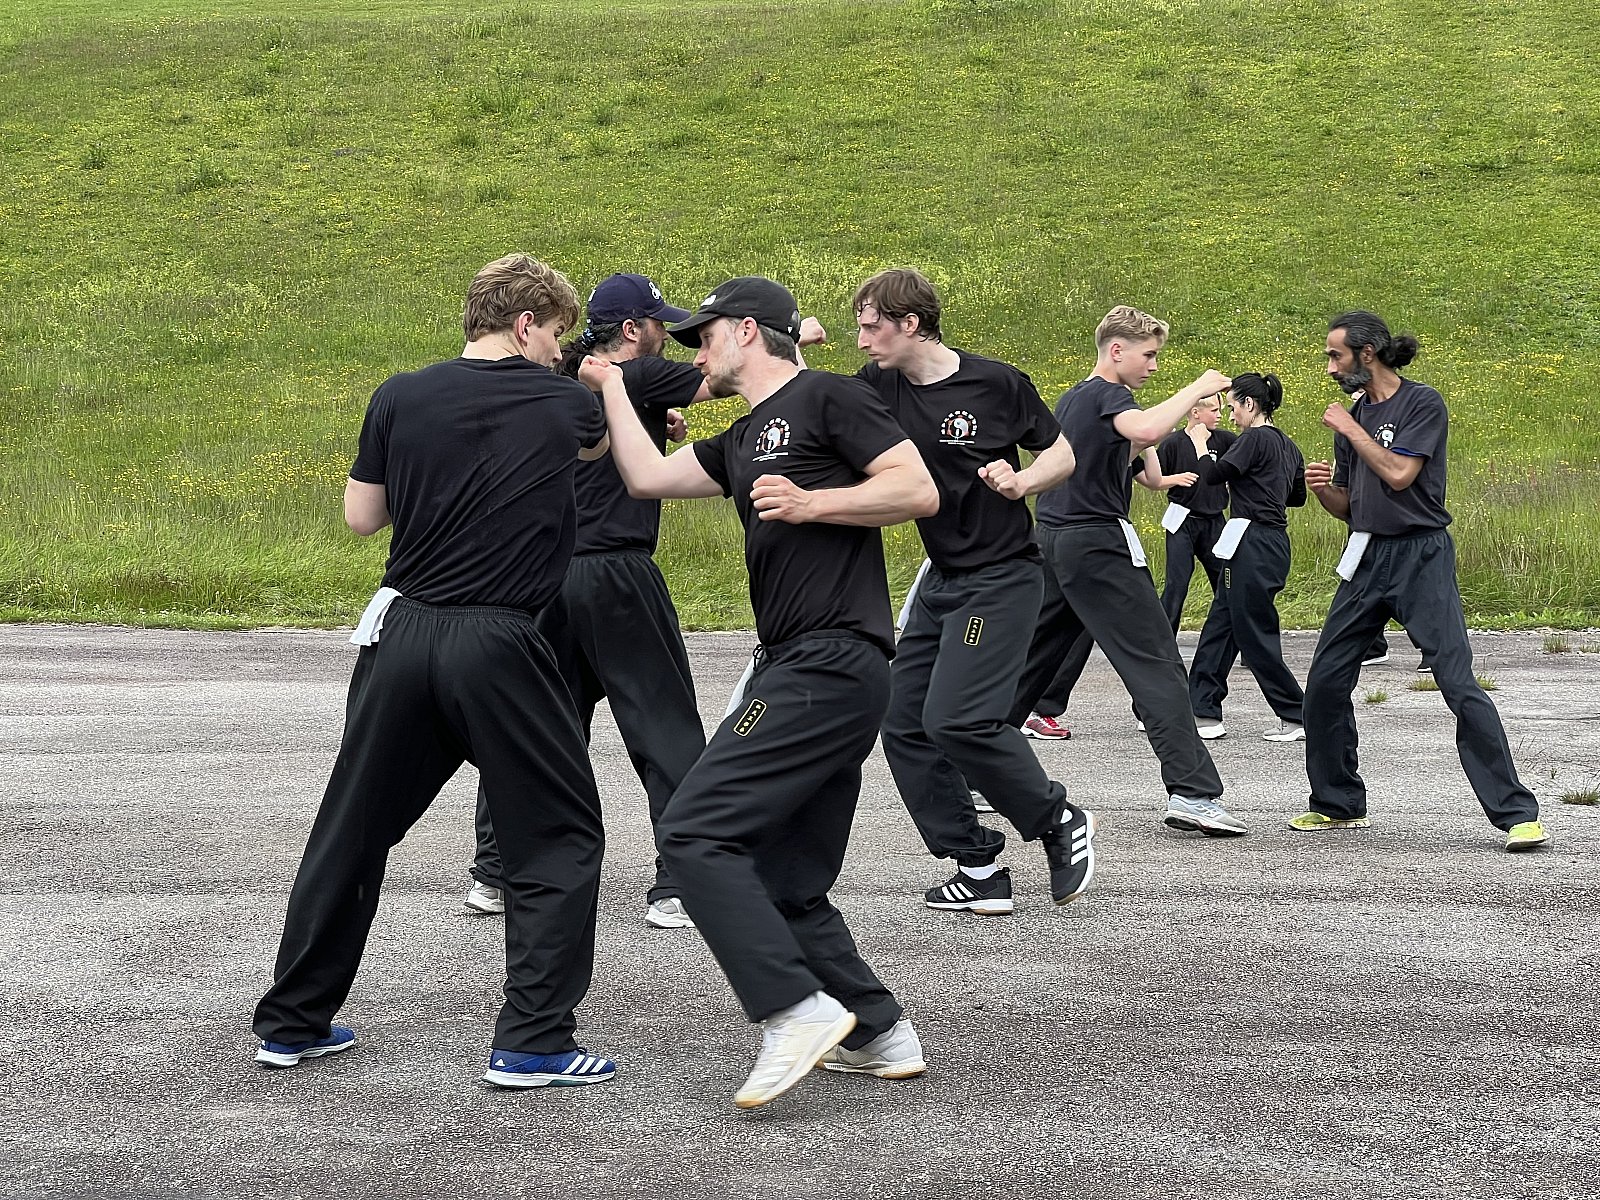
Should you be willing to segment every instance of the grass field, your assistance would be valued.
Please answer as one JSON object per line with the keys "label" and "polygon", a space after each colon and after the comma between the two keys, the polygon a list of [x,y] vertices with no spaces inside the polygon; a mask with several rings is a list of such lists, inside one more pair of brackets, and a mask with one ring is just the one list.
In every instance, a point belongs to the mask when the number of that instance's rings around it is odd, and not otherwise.
{"label": "grass field", "polygon": [[[1377,308],[1424,343],[1412,374],[1439,387],[1452,407],[1451,496],[1470,620],[1483,625],[1600,623],[1600,538],[1591,519],[1600,381],[1599,28],[1588,10],[1546,0],[1023,0],[463,6],[422,2],[124,0],[112,15],[86,0],[39,0],[0,23],[0,346],[0,617],[218,626],[351,622],[381,573],[386,536],[361,541],[343,529],[337,507],[366,396],[386,374],[458,351],[460,295],[476,267],[513,247],[549,258],[584,288],[613,269],[649,272],[682,304],[734,273],[780,277],[836,336],[811,365],[855,370],[848,299],[857,281],[885,264],[918,264],[944,288],[950,342],[1022,364],[1050,400],[1090,368],[1089,330],[1110,304],[1130,301],[1171,319],[1175,334],[1154,388],[1164,395],[1206,366],[1277,371],[1287,383],[1283,424],[1312,459],[1328,454],[1318,415],[1339,393],[1321,378],[1318,356],[1327,315],[1353,305]],[[748,624],[738,532],[725,503],[671,504],[660,557],[688,625]],[[1295,570],[1282,606],[1290,625],[1320,623],[1343,530],[1314,507],[1294,519]],[[911,528],[890,532],[896,581],[907,583],[921,552]],[[1141,495],[1135,515],[1160,572],[1159,502]],[[728,401],[694,412],[693,432],[711,432],[738,410]]]}

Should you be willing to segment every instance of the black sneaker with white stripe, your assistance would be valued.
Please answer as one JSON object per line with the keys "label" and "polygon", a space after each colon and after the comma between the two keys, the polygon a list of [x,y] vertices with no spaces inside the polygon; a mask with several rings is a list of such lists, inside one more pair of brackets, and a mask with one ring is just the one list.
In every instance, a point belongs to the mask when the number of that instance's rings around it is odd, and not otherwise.
{"label": "black sneaker with white stripe", "polygon": [[1095,867],[1093,840],[1097,823],[1092,813],[1068,807],[1061,822],[1041,836],[1050,869],[1052,898],[1057,905],[1065,905],[1085,894],[1093,878]]}
{"label": "black sneaker with white stripe", "polygon": [[925,894],[926,907],[944,910],[967,910],[979,915],[1007,915],[1013,912],[1012,888],[1009,868],[1002,867],[985,879],[976,879],[959,870],[945,883],[930,889]]}

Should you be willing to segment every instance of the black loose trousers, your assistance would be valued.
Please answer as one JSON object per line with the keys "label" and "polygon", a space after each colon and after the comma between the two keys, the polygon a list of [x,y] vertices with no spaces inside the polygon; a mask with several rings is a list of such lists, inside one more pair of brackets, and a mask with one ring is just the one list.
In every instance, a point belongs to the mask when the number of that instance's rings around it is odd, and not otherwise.
{"label": "black loose trousers", "polygon": [[1189,692],[1194,716],[1219,719],[1228,689],[1228,675],[1236,658],[1241,658],[1254,677],[1271,709],[1282,721],[1301,724],[1303,691],[1282,657],[1280,619],[1274,602],[1286,583],[1290,564],[1290,542],[1285,528],[1253,522],[1246,529],[1232,559],[1224,562],[1222,584],[1216,591],[1190,667]]}

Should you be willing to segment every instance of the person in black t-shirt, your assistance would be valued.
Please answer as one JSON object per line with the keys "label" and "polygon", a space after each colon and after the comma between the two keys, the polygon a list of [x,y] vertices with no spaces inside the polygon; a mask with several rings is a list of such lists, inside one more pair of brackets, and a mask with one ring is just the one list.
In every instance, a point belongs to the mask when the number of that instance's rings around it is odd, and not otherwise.
{"label": "person in black t-shirt", "polygon": [[281,1068],[350,1048],[356,1035],[330,1021],[348,995],[378,905],[386,858],[465,759],[477,765],[499,838],[508,906],[505,995],[485,1080],[508,1088],[594,1083],[612,1078],[615,1064],[574,1046],[574,1008],[589,989],[603,833],[598,795],[571,698],[532,616],[557,593],[573,546],[573,463],[604,450],[605,428],[593,393],[553,372],[560,334],[578,317],[578,295],[560,273],[522,254],[486,265],[469,288],[464,319],[467,343],[460,357],[390,378],[376,390],[367,411],[343,504],[348,525],[364,536],[394,525],[384,581],[351,640],[362,647],[353,674],[340,750],[291,893],[272,986],[256,1008],[257,1062]]}
{"label": "person in black t-shirt", "polygon": [[1354,310],[1332,320],[1325,346],[1329,375],[1355,401],[1350,409],[1330,403],[1322,420],[1336,434],[1334,463],[1314,462],[1306,467],[1307,485],[1327,511],[1350,525],[1350,543],[1340,564],[1341,579],[1316,649],[1305,688],[1306,764],[1311,793],[1308,811],[1290,820],[1291,827],[1304,832],[1367,826],[1367,788],[1357,771],[1357,736],[1351,693],[1373,639],[1393,617],[1421,650],[1457,723],[1456,743],[1465,772],[1491,824],[1507,832],[1506,850],[1525,851],[1549,842],[1534,795],[1519,780],[1499,714],[1474,675],[1446,506],[1448,412],[1437,390],[1398,374],[1415,356],[1419,343],[1409,335],[1395,336],[1377,314]]}
{"label": "person in black t-shirt", "polygon": [[[1228,497],[1225,485],[1205,484],[1197,478],[1165,486],[1170,503],[1188,510],[1176,527],[1165,532],[1165,580],[1161,596],[1162,606],[1175,633],[1179,630],[1195,563],[1198,559],[1215,597],[1221,577],[1221,566],[1210,552],[1222,530]],[[1225,454],[1235,439],[1234,433],[1217,428],[1221,410],[1216,397],[1205,397],[1191,409],[1186,426],[1167,435],[1146,457],[1155,454],[1161,480],[1180,480],[1195,472],[1199,457],[1208,453]],[[1172,519],[1180,516],[1168,509]]]}
{"label": "person in black t-shirt", "polygon": [[658,846],[701,933],[752,1021],[764,1023],[762,1050],[734,1104],[761,1107],[799,1082],[815,1065],[898,1078],[925,1070],[920,1043],[899,1004],[863,961],[841,915],[827,897],[843,862],[866,759],[887,705],[894,642],[880,527],[934,514],[939,493],[920,457],[873,390],[857,381],[799,367],[795,349],[801,321],[790,292],[768,279],[746,277],[727,281],[669,333],[699,348],[695,361],[714,396],[743,395],[752,409],[724,432],[664,458],[640,424],[619,368],[598,358],[586,359],[579,377],[603,394],[618,467],[632,495],[663,497],[730,496],[743,523],[752,605],[762,646],[748,686],[669,802],[657,826]]}
{"label": "person in black t-shirt", "polygon": [[[598,701],[607,699],[630,758],[645,790],[652,827],[680,781],[704,750],[705,738],[677,614],[653,555],[660,528],[660,500],[631,498],[610,455],[579,464],[574,480],[578,522],[574,554],[560,593],[539,615],[540,630],[552,646],[587,735]],[[654,446],[684,439],[683,419],[679,409],[709,396],[703,374],[692,364],[663,357],[667,322],[685,319],[688,311],[668,305],[654,282],[639,274],[615,274],[602,281],[587,299],[585,327],[564,349],[558,372],[575,377],[582,359],[592,353],[620,364],[628,392]],[[472,871],[476,881],[463,906],[475,913],[504,912],[492,826],[480,793],[476,825],[477,851]],[[658,856],[654,881],[647,895],[645,922],[657,928],[693,927],[668,871]],[[801,345],[823,340],[823,327],[808,317],[802,326]]]}
{"label": "person in black t-shirt", "polygon": [[1200,484],[1231,492],[1231,519],[1212,552],[1224,559],[1222,577],[1196,647],[1189,675],[1190,700],[1203,739],[1225,736],[1221,705],[1228,692],[1227,677],[1237,656],[1251,672],[1280,723],[1262,735],[1269,741],[1303,740],[1301,688],[1283,660],[1276,597],[1286,583],[1291,560],[1286,508],[1305,505],[1304,458],[1291,439],[1273,424],[1273,415],[1282,404],[1282,385],[1275,375],[1246,373],[1234,376],[1228,398],[1231,418],[1241,434],[1221,455],[1211,449],[1196,460]]}
{"label": "person in black t-shirt", "polygon": [[[916,523],[931,562],[916,589],[894,659],[890,702],[882,728],[884,752],[901,795],[931,854],[957,863],[954,877],[924,893],[926,906],[998,916],[1014,909],[1009,868],[997,865],[1006,837],[978,823],[969,794],[973,787],[1028,840],[1041,839],[1050,865],[1052,898],[1062,905],[1084,894],[1094,874],[1092,815],[1067,803],[1063,786],[1048,777],[1020,733],[1005,722],[1037,619],[1044,574],[1025,497],[1052,488],[1072,472],[1073,451],[1026,374],[1006,364],[947,347],[941,339],[941,303],[931,283],[914,269],[890,269],[867,279],[853,296],[860,346],[872,359],[857,374],[875,389],[917,448],[939,488],[940,510]],[[1030,467],[1020,467],[1020,448],[1037,455]]]}
{"label": "person in black t-shirt", "polygon": [[1245,826],[1219,803],[1224,788],[1190,713],[1185,668],[1128,514],[1132,488],[1130,463],[1174,427],[1201,397],[1225,390],[1230,380],[1212,369],[1160,405],[1140,410],[1132,394],[1154,374],[1167,332],[1166,323],[1123,305],[1109,312],[1096,330],[1097,361],[1094,372],[1060,398],[1055,415],[1076,455],[1077,467],[1069,481],[1041,496],[1037,504],[1038,536],[1047,567],[1040,618],[1011,713],[1014,724],[1027,715],[1085,629],[1099,645],[1128,690],[1158,758],[1169,799],[1164,821],[1169,827],[1223,837],[1247,833]]}

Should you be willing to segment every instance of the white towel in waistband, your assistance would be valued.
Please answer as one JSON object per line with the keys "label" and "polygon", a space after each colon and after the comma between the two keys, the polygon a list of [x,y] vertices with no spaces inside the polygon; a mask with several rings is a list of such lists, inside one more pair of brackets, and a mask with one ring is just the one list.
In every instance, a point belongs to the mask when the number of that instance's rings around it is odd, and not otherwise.
{"label": "white towel in waistband", "polygon": [[1189,508],[1176,502],[1170,502],[1163,514],[1161,524],[1163,529],[1169,533],[1176,533],[1191,512]]}
{"label": "white towel in waistband", "polygon": [[1345,550],[1336,567],[1336,573],[1347,582],[1352,579],[1361,562],[1372,535],[1364,531],[1352,531]]}
{"label": "white towel in waistband", "polygon": [[902,631],[907,627],[913,603],[920,585],[931,565],[931,560],[925,558],[922,563],[907,594],[897,619],[897,627]]}
{"label": "white towel in waistband", "polygon": [[1250,522],[1249,518],[1236,517],[1231,519],[1225,524],[1224,529],[1213,549],[1214,556],[1220,560],[1227,561],[1233,558]]}
{"label": "white towel in waistband", "polygon": [[385,614],[393,601],[402,595],[395,588],[385,586],[378,589],[367,606],[349,640],[351,644],[359,646],[371,646],[379,640]]}
{"label": "white towel in waistband", "polygon": [[1128,521],[1124,519],[1118,520],[1124,534],[1132,564],[1137,567],[1145,567],[1148,563],[1135,527]]}
{"label": "white towel in waistband", "polygon": [[735,710],[743,700],[756,664],[756,657],[753,653],[743,672],[735,686],[724,715],[725,719],[732,716]]}

